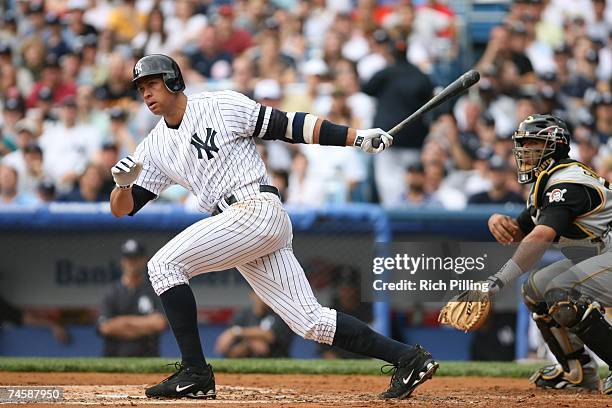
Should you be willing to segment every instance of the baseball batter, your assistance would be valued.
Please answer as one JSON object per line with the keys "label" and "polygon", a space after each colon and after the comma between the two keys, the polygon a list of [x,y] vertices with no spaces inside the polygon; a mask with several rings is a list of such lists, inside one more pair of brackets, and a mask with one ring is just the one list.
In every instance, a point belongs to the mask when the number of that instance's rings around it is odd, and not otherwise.
{"label": "baseball batter", "polygon": [[[236,267],[260,297],[300,336],[388,362],[394,367],[389,388],[382,394],[383,398],[407,398],[418,385],[432,377],[439,365],[420,345],[408,346],[376,333],[364,323],[346,314],[320,305],[314,296],[303,270],[292,251],[292,226],[280,201],[277,189],[271,186],[263,163],[256,150],[254,139],[281,140],[285,142],[357,147],[368,153],[379,153],[392,144],[393,138],[381,129],[358,130],[338,125],[304,112],[285,112],[258,104],[247,97],[233,91],[207,92],[186,96],[183,92],[185,85],[178,65],[169,56],[151,55],[138,60],[133,69],[134,82],[151,112],[163,117],[137,149],[134,156],[121,159],[111,171],[117,186],[111,194],[111,211],[116,216],[133,215],[172,184],[181,184],[197,197],[200,210],[214,215],[194,224],[176,236],[155,254],[148,263],[150,281],[160,298],[182,356],[176,373],[145,391],[148,397],[183,397],[214,398],[216,394],[213,371],[203,355],[197,327],[195,298],[188,284],[190,278],[199,274]],[[381,137],[383,142],[377,149],[371,145],[374,137]]]}
{"label": "baseball batter", "polygon": [[[570,134],[564,122],[551,115],[532,115],[522,122],[513,137],[515,144],[514,152],[518,168],[518,181],[523,184],[533,183],[525,210],[515,219],[495,213],[489,220],[489,229],[500,243],[521,242],[512,259],[497,273],[489,278],[492,294],[500,290],[503,286],[534,266],[552,242],[557,242],[567,259],[561,260],[531,274],[522,289],[524,300],[545,340],[559,363],[541,368],[530,379],[536,386],[555,389],[570,388],[596,389],[600,387],[596,364],[585,350],[585,344],[612,368],[612,328],[610,316],[606,316],[606,308],[612,307],[612,191],[609,183],[582,163],[569,159]],[[612,376],[608,376],[601,386],[602,393],[612,394]]]}

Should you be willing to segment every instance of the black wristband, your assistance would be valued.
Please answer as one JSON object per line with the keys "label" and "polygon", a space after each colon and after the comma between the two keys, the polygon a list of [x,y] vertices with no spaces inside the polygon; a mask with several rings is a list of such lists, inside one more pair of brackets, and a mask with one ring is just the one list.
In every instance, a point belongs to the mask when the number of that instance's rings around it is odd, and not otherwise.
{"label": "black wristband", "polygon": [[342,125],[338,125],[326,120],[323,120],[320,130],[319,139],[319,144],[321,145],[342,146],[346,146],[346,141],[349,127]]}

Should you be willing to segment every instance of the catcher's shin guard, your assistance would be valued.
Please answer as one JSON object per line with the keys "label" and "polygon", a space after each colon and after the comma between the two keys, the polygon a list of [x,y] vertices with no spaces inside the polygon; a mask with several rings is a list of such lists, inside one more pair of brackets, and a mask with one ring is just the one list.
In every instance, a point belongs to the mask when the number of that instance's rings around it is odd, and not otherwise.
{"label": "catcher's shin guard", "polygon": [[573,347],[564,330],[560,328],[558,324],[548,314],[548,308],[545,302],[538,302],[534,300],[535,296],[529,279],[522,287],[522,294],[525,304],[532,313],[532,317],[542,336],[548,347],[561,366],[564,372],[570,373],[572,370],[568,361],[567,355],[573,353],[578,347]]}
{"label": "catcher's shin guard", "polygon": [[582,314],[580,321],[569,330],[574,333],[598,356],[609,366],[612,367],[612,327],[605,317],[605,310],[596,302],[592,302],[587,304],[579,304],[578,307]]}
{"label": "catcher's shin guard", "polygon": [[549,313],[557,322],[567,327],[570,331],[576,335],[595,353],[608,364],[612,366],[612,326],[606,319],[605,314],[605,310],[599,303],[581,295],[576,290],[566,291],[558,289],[553,289],[546,294],[547,302],[550,306]]}

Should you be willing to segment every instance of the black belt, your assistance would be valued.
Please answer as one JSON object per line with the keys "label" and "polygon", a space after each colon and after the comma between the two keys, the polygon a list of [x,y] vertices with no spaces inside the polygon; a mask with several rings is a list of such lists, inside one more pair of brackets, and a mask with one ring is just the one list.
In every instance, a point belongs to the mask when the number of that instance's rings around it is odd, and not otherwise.
{"label": "black belt", "polygon": [[[279,191],[276,187],[269,185],[260,185],[258,190],[262,193],[272,193],[276,195],[280,200],[280,195]],[[234,194],[232,194],[222,199],[228,207],[238,202],[238,200]],[[212,216],[218,215],[224,211],[217,205],[213,211]]]}

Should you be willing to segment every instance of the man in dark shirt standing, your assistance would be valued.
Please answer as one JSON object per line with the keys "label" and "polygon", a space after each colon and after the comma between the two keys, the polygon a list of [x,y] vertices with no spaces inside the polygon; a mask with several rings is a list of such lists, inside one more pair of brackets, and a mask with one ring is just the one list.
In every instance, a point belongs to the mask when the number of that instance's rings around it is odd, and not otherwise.
{"label": "man in dark shirt standing", "polygon": [[166,328],[166,321],[161,311],[161,305],[149,282],[145,277],[147,258],[145,249],[138,241],[131,239],[123,244],[121,248],[122,257],[121,261],[122,273],[121,279],[110,288],[104,298],[98,323],[98,331],[104,338],[104,348],[103,355],[109,357],[146,357],[159,356],[159,336]]}
{"label": "man in dark shirt standing", "polygon": [[[406,60],[407,42],[397,40],[390,42],[394,59],[394,63],[376,73],[362,88],[363,92],[376,98],[378,103],[373,125],[382,129],[389,130],[425,104],[433,95],[433,86],[428,76],[423,73],[415,66]],[[392,206],[400,204],[405,188],[402,177],[389,177],[390,174],[398,175],[403,173],[405,169],[419,161],[421,147],[428,132],[428,128],[421,117],[401,130],[394,139],[394,148],[389,150],[383,159],[374,158],[375,179],[380,201],[384,206]]]}

